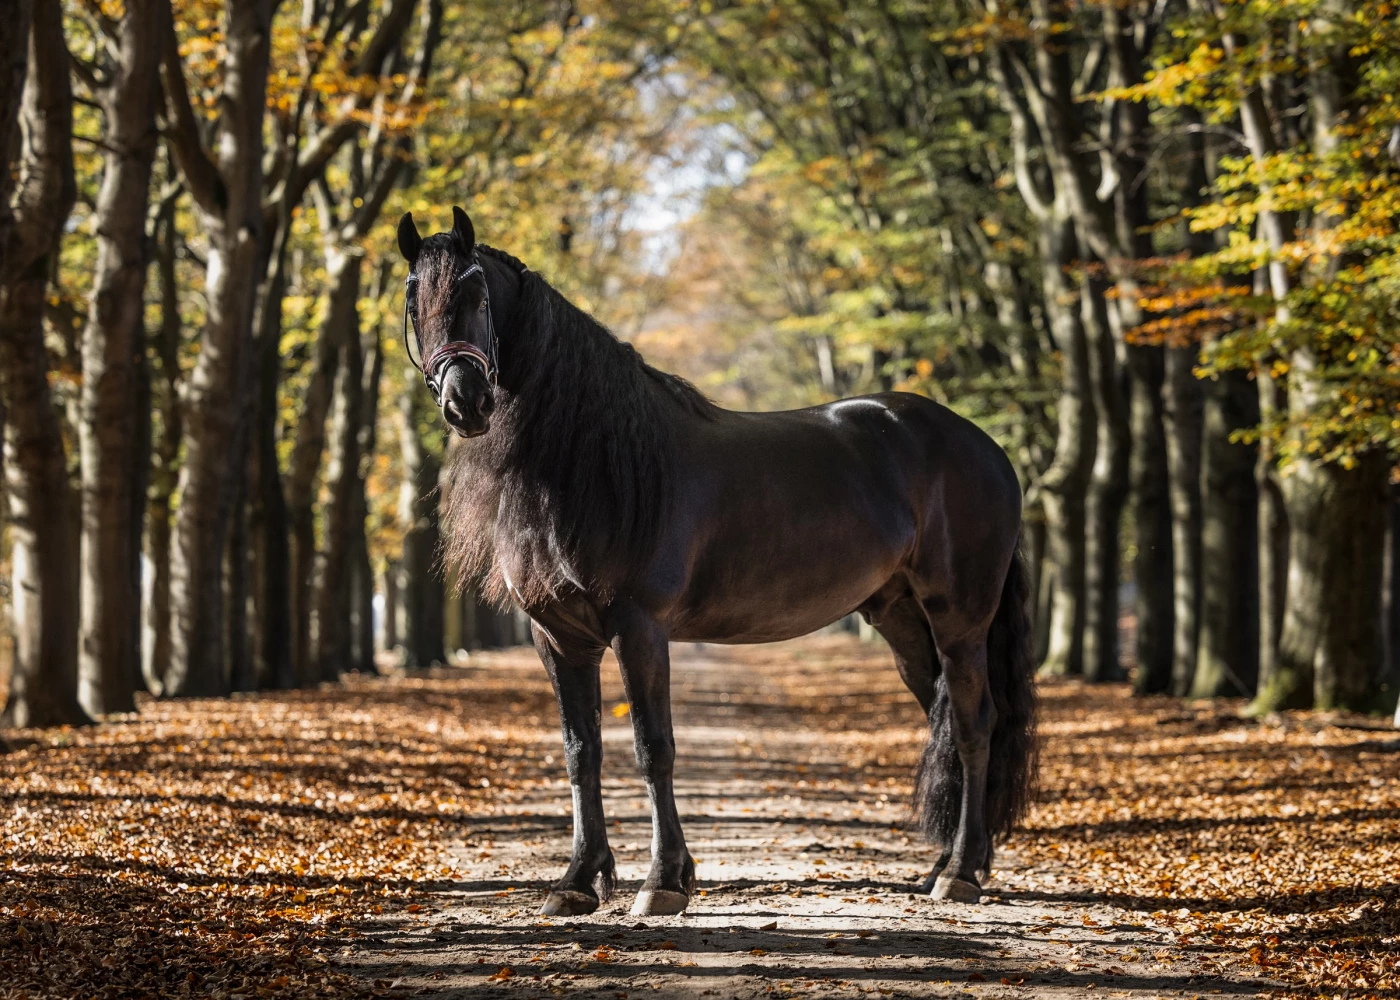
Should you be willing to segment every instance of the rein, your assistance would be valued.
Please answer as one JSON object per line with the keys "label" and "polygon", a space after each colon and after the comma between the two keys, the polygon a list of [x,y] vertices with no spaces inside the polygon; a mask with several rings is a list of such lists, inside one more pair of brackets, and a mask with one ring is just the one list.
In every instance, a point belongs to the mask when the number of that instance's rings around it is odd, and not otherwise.
{"label": "rein", "polygon": [[[419,280],[411,270],[405,282],[403,346],[412,364],[422,373],[425,384],[436,402],[441,406],[441,380],[447,369],[458,360],[466,360],[479,369],[486,380],[493,387],[498,385],[499,370],[498,355],[498,339],[489,297],[489,283],[486,283],[485,303],[488,329],[488,347],[487,351],[465,341],[449,340],[435,350],[420,364],[410,347],[408,336],[410,321],[408,288]],[[479,272],[485,282],[485,271],[474,248],[471,265],[453,280],[460,282]],[[412,322],[418,357],[422,357],[422,346],[415,315]]]}

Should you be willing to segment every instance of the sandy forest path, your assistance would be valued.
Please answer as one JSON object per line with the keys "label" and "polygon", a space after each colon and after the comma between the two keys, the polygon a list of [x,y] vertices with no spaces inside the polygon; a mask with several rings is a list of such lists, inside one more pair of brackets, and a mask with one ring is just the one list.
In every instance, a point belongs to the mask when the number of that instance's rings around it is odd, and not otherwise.
{"label": "sandy forest path", "polygon": [[[924,725],[882,645],[860,644],[847,635],[750,648],[678,645],[673,650],[679,805],[701,888],[686,915],[637,919],[628,912],[648,862],[650,831],[645,792],[632,761],[632,736],[614,661],[604,661],[605,796],[620,890],[596,915],[570,919],[537,916],[545,891],[568,864],[569,796],[556,731],[545,726],[548,686],[531,652],[476,655],[458,678],[483,692],[482,711],[501,714],[475,723],[500,726],[488,753],[511,761],[511,776],[486,789],[490,813],[461,824],[462,838],[448,846],[466,877],[439,887],[422,914],[385,921],[338,953],[337,963],[396,995],[638,998],[699,996],[1102,997],[1252,996],[1271,987],[1205,949],[1184,947],[1177,931],[1157,914],[1097,902],[1067,866],[1002,853],[983,904],[967,906],[910,895],[932,862],[931,850],[906,831],[907,794]],[[508,700],[487,693],[524,692],[533,710],[525,720]]]}

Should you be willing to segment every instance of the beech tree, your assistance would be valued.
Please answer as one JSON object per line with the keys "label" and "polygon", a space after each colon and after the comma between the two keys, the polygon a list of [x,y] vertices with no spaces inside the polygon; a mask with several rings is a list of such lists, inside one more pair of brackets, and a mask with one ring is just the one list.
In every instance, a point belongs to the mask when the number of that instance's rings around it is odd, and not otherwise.
{"label": "beech tree", "polygon": [[[3,717],[5,725],[34,726],[83,723],[89,719],[77,700],[78,540],[73,493],[68,476],[66,449],[49,382],[50,360],[44,337],[43,320],[50,275],[63,229],[76,195],[72,147],[72,89],[59,0],[34,0],[28,35],[27,69],[18,117],[21,138],[17,179],[9,205],[8,233],[0,278],[0,381],[4,402],[7,520],[11,533],[11,612],[15,641],[10,690]],[[22,25],[25,10],[16,11]]]}
{"label": "beech tree", "polygon": [[82,488],[80,698],[87,712],[98,715],[134,709],[133,694],[140,676],[141,597],[140,576],[141,531],[148,455],[138,448],[139,422],[149,423],[149,408],[141,398],[145,374],[144,296],[147,274],[147,209],[158,140],[156,121],[160,92],[159,71],[161,48],[157,43],[168,20],[168,0],[129,0],[116,22],[101,22],[110,43],[92,66],[76,62],[103,107],[105,162],[95,215],[97,249],[87,321],[82,336],[83,375],[79,427]]}

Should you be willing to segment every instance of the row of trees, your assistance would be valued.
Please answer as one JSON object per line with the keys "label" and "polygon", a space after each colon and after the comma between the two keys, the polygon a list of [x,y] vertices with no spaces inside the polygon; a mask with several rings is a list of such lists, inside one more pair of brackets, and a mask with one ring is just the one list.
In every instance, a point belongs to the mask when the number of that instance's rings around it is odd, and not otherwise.
{"label": "row of trees", "polygon": [[[620,209],[641,182],[648,146],[637,91],[660,57],[565,1],[445,8],[441,0],[315,1],[294,7],[269,0],[130,0],[115,7],[85,0],[6,0],[0,145],[7,157],[0,221],[0,382],[5,410],[5,489],[13,651],[5,725],[73,723],[131,709],[137,689],[175,697],[311,684],[373,667],[377,643],[400,648],[411,663],[443,659],[444,642],[519,642],[518,622],[468,598],[448,597],[437,567],[436,486],[444,442],[440,424],[397,340],[402,276],[385,215],[410,209],[430,218],[467,199],[491,238],[548,266],[577,297],[596,298],[629,249]],[[610,313],[625,318],[626,295]]]}
{"label": "row of trees", "polygon": [[[686,22],[684,51],[713,92],[733,98],[714,115],[754,164],[740,183],[715,190],[695,234],[691,277],[722,290],[725,322],[749,323],[736,348],[787,353],[786,371],[818,397],[871,388],[910,388],[942,398],[999,433],[1027,483],[1027,546],[1035,568],[1041,663],[1045,672],[1116,680],[1133,661],[1137,691],[1254,698],[1256,708],[1376,708],[1397,689],[1396,507],[1391,482],[1400,416],[1400,260],[1396,221],[1400,179],[1400,36],[1392,3],[1348,0],[1061,3],[1050,0],[739,0]],[[1120,582],[1133,582],[1136,649],[1119,649]],[[732,385],[767,393],[772,373],[733,372]]]}

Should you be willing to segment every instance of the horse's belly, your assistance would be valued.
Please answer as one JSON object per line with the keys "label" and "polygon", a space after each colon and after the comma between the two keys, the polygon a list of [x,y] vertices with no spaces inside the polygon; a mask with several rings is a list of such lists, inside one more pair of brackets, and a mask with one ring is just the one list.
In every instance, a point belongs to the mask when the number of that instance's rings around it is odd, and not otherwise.
{"label": "horse's belly", "polygon": [[683,600],[672,617],[672,638],[684,640],[738,643],[778,641],[810,633],[854,611],[899,572],[909,550],[904,531],[858,531],[845,524],[824,539],[821,534],[794,533],[790,539],[754,538],[749,545],[728,547],[725,553],[709,552],[699,559]]}

